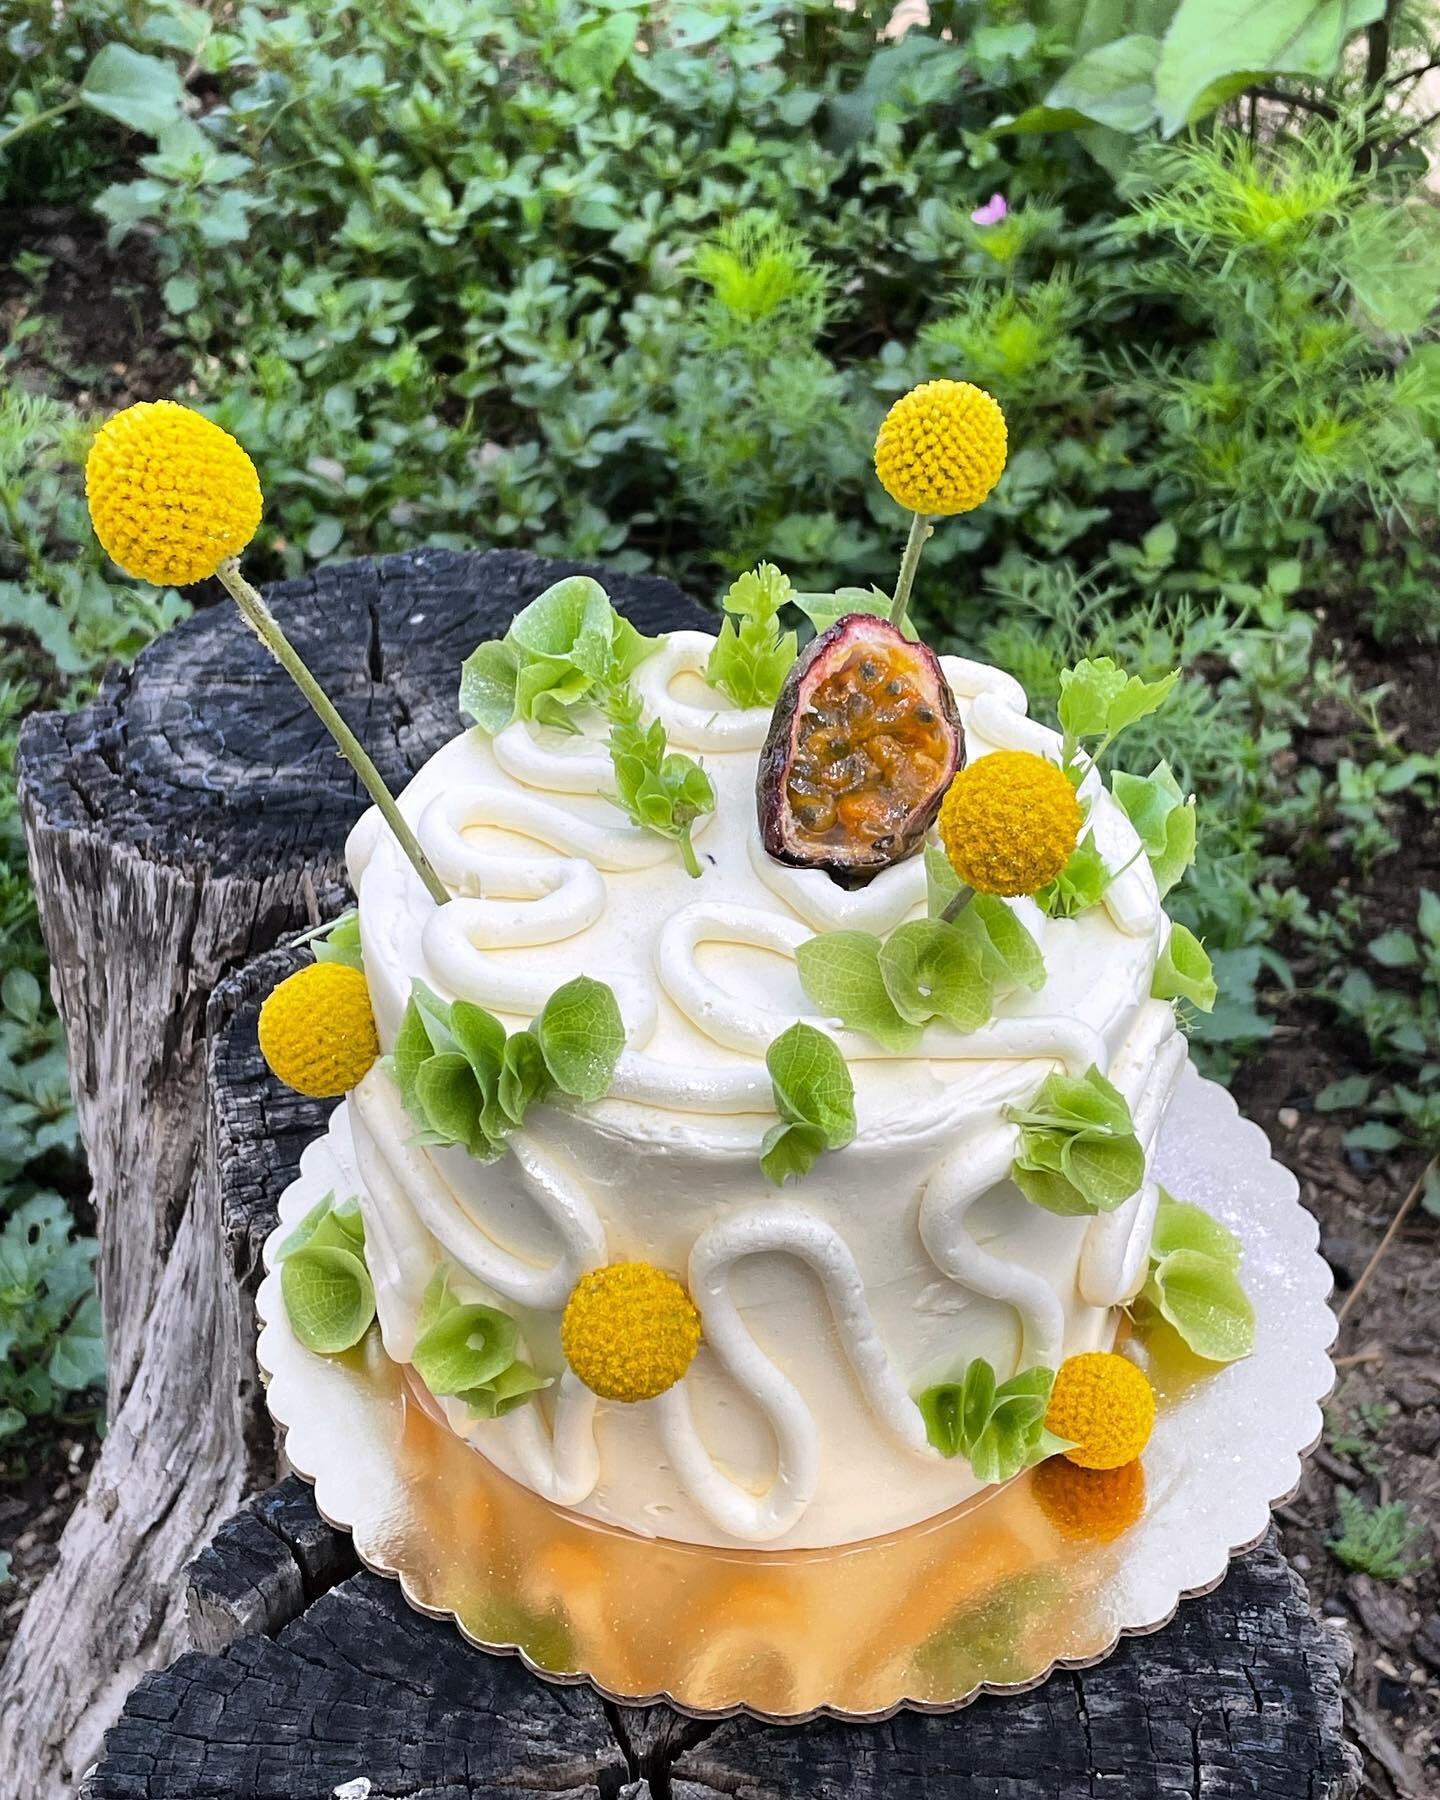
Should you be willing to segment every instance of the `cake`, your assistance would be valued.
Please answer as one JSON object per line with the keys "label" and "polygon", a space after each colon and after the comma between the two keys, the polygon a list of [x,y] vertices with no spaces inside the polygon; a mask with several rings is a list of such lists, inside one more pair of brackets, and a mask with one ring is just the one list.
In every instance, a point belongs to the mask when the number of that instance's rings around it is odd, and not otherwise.
{"label": "cake", "polygon": [[[1106,1072],[1128,1101],[1142,1145],[1152,1145],[1186,1052],[1171,1003],[1149,995],[1168,924],[1134,827],[1106,792],[1095,794],[1094,831],[1117,876],[1099,907],[1074,920],[1046,919],[1031,899],[1011,901],[1045,955],[1045,986],[1006,993],[991,1024],[965,1036],[932,1027],[917,1054],[889,1055],[863,1033],[834,1033],[854,1071],[855,1140],[779,1191],[763,1177],[757,1147],[775,1116],[765,1048],[795,1018],[815,1016],[795,974],[795,946],[824,929],[885,931],[926,910],[925,865],[912,856],[855,891],[765,854],[752,799],[770,708],[737,709],[703,680],[713,639],[677,631],[637,667],[636,686],[673,745],[702,757],[717,799],[694,839],[705,874],[692,882],[669,843],[624,820],[605,796],[613,776],[598,712],[574,735],[517,720],[490,738],[476,726],[439,751],[400,797],[401,808],[455,899],[438,909],[372,808],[346,846],[380,1045],[392,1050],[415,982],[525,1025],[560,984],[585,973],[614,989],[627,1042],[604,1100],[535,1108],[497,1163],[476,1162],[462,1145],[420,1146],[390,1065],[377,1061],[347,1102],[365,1250],[386,1353],[409,1363],[424,1295],[441,1263],[475,1296],[513,1310],[532,1365],[555,1386],[498,1419],[474,1419],[458,1399],[443,1401],[449,1424],[506,1473],[562,1505],[638,1532],[701,1543],[804,1548],[866,1539],[952,1508],[981,1487],[967,1463],[935,1451],[912,1393],[979,1357],[1000,1375],[1112,1346],[1120,1310],[1144,1282],[1157,1193],[1149,1179],[1121,1208],[1095,1217],[1063,1218],[1031,1205],[1009,1179],[1017,1132],[1003,1117],[1053,1070]],[[638,1405],[596,1398],[565,1365],[559,1330],[567,1297],[585,1270],[632,1259],[682,1274],[702,1320],[703,1343],[683,1381]],[[999,749],[1059,757],[1059,738],[1028,718],[1023,690],[1000,670],[950,656],[941,665],[959,709],[969,764]]]}

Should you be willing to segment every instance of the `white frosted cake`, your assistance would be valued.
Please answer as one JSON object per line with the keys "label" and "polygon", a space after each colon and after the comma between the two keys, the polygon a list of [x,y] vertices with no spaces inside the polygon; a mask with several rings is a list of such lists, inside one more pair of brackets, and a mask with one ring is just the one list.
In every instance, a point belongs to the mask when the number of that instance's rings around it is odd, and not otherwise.
{"label": "white frosted cake", "polygon": [[[966,1033],[935,1022],[903,1053],[823,1015],[800,985],[794,952],[817,933],[851,929],[882,935],[927,911],[925,860],[912,854],[858,888],[772,859],[763,846],[753,795],[772,708],[737,708],[703,678],[714,639],[678,631],[638,663],[632,689],[676,749],[702,760],[716,803],[693,827],[701,878],[688,876],[672,841],[629,821],[609,797],[615,782],[602,714],[577,708],[571,733],[518,718],[491,735],[472,727],[435,755],[400,798],[400,808],[454,899],[438,907],[376,811],[363,816],[348,844],[365,971],[382,1051],[392,1050],[416,982],[445,1000],[475,1001],[513,1030],[528,1024],[559,986],[583,973],[614,990],[626,1039],[606,1095],[583,1105],[556,1094],[532,1108],[493,1161],[419,1135],[388,1057],[374,1064],[348,1097],[348,1135],[378,1324],[391,1359],[410,1363],[427,1289],[443,1265],[452,1293],[512,1314],[528,1365],[549,1384],[500,1417],[480,1417],[458,1397],[440,1401],[451,1428],[515,1480],[568,1508],[637,1532],[697,1543],[767,1548],[832,1546],[892,1531],[956,1506],[983,1487],[968,1459],[935,1449],[916,1395],[980,1358],[1000,1379],[1113,1345],[1121,1310],[1145,1282],[1157,1197],[1147,1161],[1186,1053],[1171,1000],[1151,998],[1152,976],[1169,931],[1150,864],[1127,817],[1091,769],[1078,790],[1111,881],[1100,902],[1072,917],[1048,917],[1028,896],[1007,900],[1045,959],[1039,991],[1000,982],[989,1021]],[[637,1403],[597,1397],[566,1364],[560,1328],[568,1297],[585,1272],[634,1260],[674,1274],[698,1308],[702,1342],[682,1379]],[[1115,1209],[1069,1217],[1032,1203],[1011,1178],[1020,1129],[1006,1117],[1057,1070],[1081,1078],[1093,1066],[1124,1095],[1147,1160],[1146,1179]],[[798,1018],[822,1027],[845,1055],[854,1084],[854,1140],[779,1187],[761,1173],[760,1143],[777,1118],[765,1051]],[[958,706],[969,767],[996,751],[1028,751],[1059,764],[1060,739],[1028,718],[1022,688],[997,669],[950,656],[940,662]]]}

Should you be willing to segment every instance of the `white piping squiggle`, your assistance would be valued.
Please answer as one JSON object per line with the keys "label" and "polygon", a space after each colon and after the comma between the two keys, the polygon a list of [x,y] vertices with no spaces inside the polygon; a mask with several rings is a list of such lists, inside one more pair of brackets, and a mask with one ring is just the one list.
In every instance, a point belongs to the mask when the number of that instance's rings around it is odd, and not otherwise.
{"label": "white piping squiggle", "polygon": [[680,700],[669,691],[676,677],[688,673],[703,676],[715,640],[706,633],[682,630],[670,633],[658,651],[639,665],[631,678],[649,716],[660,719],[672,744],[684,749],[722,753],[756,750],[764,743],[770,727],[771,709],[763,706],[742,709],[696,705]]}
{"label": "white piping squiggle", "polygon": [[1060,1363],[1064,1333],[1064,1311],[1053,1287],[1034,1272],[984,1252],[968,1232],[969,1209],[995,1185],[1009,1178],[1016,1142],[1016,1131],[1002,1124],[960,1144],[946,1156],[928,1182],[920,1206],[917,1229],[927,1252],[944,1276],[982,1296],[1009,1304],[1018,1313],[1022,1330],[1022,1347],[1017,1369],[1037,1365],[1056,1369]]}
{"label": "white piping squiggle", "polygon": [[519,1466],[524,1483],[560,1507],[583,1504],[598,1484],[600,1473],[599,1453],[594,1428],[597,1400],[572,1372],[567,1371],[561,1376],[557,1392],[553,1435],[546,1427],[539,1406],[532,1401],[495,1420],[473,1420],[465,1407],[451,1401],[445,1408],[453,1428],[484,1454],[502,1447]]}
{"label": "white piping squiggle", "polygon": [[614,773],[607,743],[582,735],[550,732],[543,740],[528,723],[516,720],[491,738],[491,750],[499,767],[524,786],[562,793],[601,795],[614,788]]}
{"label": "white piping squiggle", "polygon": [[777,1442],[777,1476],[763,1495],[756,1495],[721,1473],[697,1432],[683,1381],[655,1402],[664,1445],[681,1486],[714,1525],[745,1541],[765,1542],[781,1535],[800,1519],[812,1499],[819,1471],[819,1438],[814,1418],[796,1387],[760,1349],[743,1322],[728,1289],[729,1270],[743,1257],[764,1252],[788,1253],[806,1262],[821,1279],[838,1337],[855,1376],[874,1414],[905,1447],[922,1457],[934,1458],[921,1416],[875,1329],[860,1272],[848,1247],[832,1226],[794,1206],[749,1211],[710,1227],[696,1240],[689,1262],[689,1290],[702,1316],[705,1341],[729,1374],[766,1414]]}
{"label": "white piping squiggle", "polygon": [[772,893],[817,931],[852,929],[884,934],[903,921],[916,906],[924,904],[927,889],[923,857],[916,855],[883,871],[863,888],[848,890],[838,886],[824,870],[794,868],[776,862],[765,850],[757,827],[753,824],[746,840],[751,869]]}
{"label": "white piping squiggle", "polygon": [[578,1276],[606,1260],[606,1236],[597,1212],[579,1181],[564,1172],[529,1136],[516,1132],[509,1140],[530,1196],[561,1242],[561,1255],[548,1267],[525,1261],[506,1250],[476,1224],[444,1180],[433,1158],[421,1147],[406,1142],[415,1132],[393,1083],[387,1078],[355,1088],[350,1103],[368,1138],[372,1154],[405,1195],[414,1214],[446,1258],[464,1272],[519,1306],[546,1309],[562,1308]]}
{"label": "white piping squiggle", "polygon": [[[801,1016],[739,998],[701,971],[694,954],[702,943],[712,942],[755,947],[790,956],[813,934],[802,922],[749,907],[699,902],[673,915],[661,930],[657,955],[660,979],[670,997],[695,1026],[715,1042],[736,1051],[760,1053]],[[1072,1073],[1081,1074],[1093,1063],[1104,1069],[1109,1056],[1101,1033],[1068,1018],[1039,1015],[997,1020],[968,1034],[942,1026],[928,1026],[919,1052],[890,1052],[865,1033],[845,1029],[836,1021],[808,1016],[808,1022],[823,1024],[848,1060],[880,1060],[919,1056],[928,1060],[1057,1059]]]}

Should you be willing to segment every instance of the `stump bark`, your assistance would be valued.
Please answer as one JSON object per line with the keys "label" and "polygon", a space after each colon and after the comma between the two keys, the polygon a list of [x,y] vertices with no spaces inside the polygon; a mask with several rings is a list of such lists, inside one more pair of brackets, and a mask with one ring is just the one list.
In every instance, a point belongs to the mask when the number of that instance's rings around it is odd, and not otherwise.
{"label": "stump bark", "polygon": [[[99,1275],[109,1357],[108,1436],[53,1570],[31,1601],[0,1678],[0,1762],[10,1792],[35,1800],[70,1792],[135,1678],[182,1648],[185,1619],[179,1571],[273,1466],[258,1407],[247,1287],[232,1280],[216,1189],[204,1149],[205,1015],[216,982],[290,931],[343,901],[342,842],[366,801],[355,777],[300,697],[227,605],[199,614],[162,638],[80,712],[31,718],[20,747],[21,801],[56,1001],[66,1027],[77,1110],[89,1158],[101,1246]],[[272,607],[392,786],[401,786],[459,727],[455,698],[461,659],[553,580],[578,568],[512,552],[469,554],[432,550],[332,568],[270,590]],[[702,623],[706,614],[666,581],[605,575],[613,599],[647,631]]]}

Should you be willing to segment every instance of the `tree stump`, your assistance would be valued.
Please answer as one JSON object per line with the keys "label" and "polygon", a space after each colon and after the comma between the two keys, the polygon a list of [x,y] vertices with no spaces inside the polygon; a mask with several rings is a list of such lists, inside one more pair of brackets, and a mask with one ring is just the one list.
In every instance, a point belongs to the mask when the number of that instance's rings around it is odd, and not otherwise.
{"label": "tree stump", "polygon": [[[248,1492],[275,1472],[258,1409],[247,1287],[232,1280],[203,1148],[206,1008],[218,980],[295,928],[341,904],[343,839],[366,802],[360,786],[300,697],[226,603],[177,626],[76,714],[32,717],[20,748],[21,799],[56,1002],[67,1029],[73,1087],[90,1164],[101,1245],[99,1273],[109,1356],[109,1430],[87,1492],[62,1539],[58,1563],[31,1601],[0,1679],[0,1760],[8,1791],[31,1800],[69,1793],[136,1677],[183,1647],[185,1618],[179,1573]],[[393,787],[402,785],[459,727],[456,698],[461,659],[553,580],[578,568],[519,553],[429,551],[333,567],[271,589],[273,608]],[[702,623],[706,614],[668,582],[598,572],[618,605],[648,631]]]}
{"label": "tree stump", "polygon": [[[304,1484],[291,1477],[226,1526],[190,1571],[188,1604],[201,1649],[137,1686],[81,1791],[84,1800],[392,1800],[466,1800],[517,1792],[574,1800],[987,1800],[1073,1800],[1107,1791],[1129,1800],[1342,1800],[1356,1789],[1355,1765],[1341,1734],[1341,1680],[1349,1658],[1344,1640],[1310,1618],[1303,1588],[1271,1538],[1233,1566],[1223,1587],[1182,1607],[1165,1631],[1126,1643],[1098,1667],[1061,1673],[1028,1694],[981,1700],[958,1716],[906,1714],[864,1728],[819,1721],[791,1728],[745,1720],[695,1721],[664,1707],[629,1709],[604,1703],[587,1688],[544,1684],[515,1660],[474,1651],[450,1624],[414,1614],[394,1583],[356,1570],[348,1538],[320,1525]],[[260,999],[305,953],[278,948],[223,985],[212,1000],[210,1061],[220,1219],[239,1279],[258,1282],[258,1248],[274,1226],[279,1196],[329,1107],[285,1092],[268,1077],[255,1040]]]}

